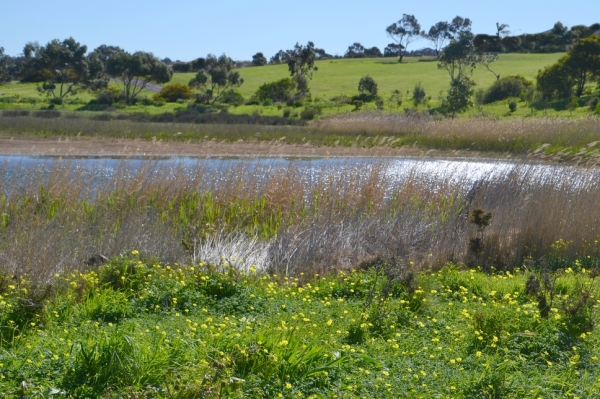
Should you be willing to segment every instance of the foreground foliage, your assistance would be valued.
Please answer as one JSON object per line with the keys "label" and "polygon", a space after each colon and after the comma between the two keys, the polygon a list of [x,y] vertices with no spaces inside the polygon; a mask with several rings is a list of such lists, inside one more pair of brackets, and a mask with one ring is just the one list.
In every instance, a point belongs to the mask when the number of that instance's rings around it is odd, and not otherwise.
{"label": "foreground foliage", "polygon": [[[512,272],[486,274],[479,270],[465,270],[449,265],[436,272],[413,275],[410,264],[375,259],[363,271],[341,272],[335,275],[290,277],[262,274],[242,259],[222,259],[221,264],[160,265],[133,250],[95,271],[56,276],[52,287],[31,286],[26,276],[0,278],[0,398],[68,397],[75,398],[118,397],[190,398],[207,397],[277,397],[350,398],[357,397],[532,398],[597,397],[600,384],[598,335],[593,326],[598,304],[597,272],[575,264],[551,274],[539,271],[545,265],[532,262]],[[552,300],[542,308],[540,294],[552,291]]]}

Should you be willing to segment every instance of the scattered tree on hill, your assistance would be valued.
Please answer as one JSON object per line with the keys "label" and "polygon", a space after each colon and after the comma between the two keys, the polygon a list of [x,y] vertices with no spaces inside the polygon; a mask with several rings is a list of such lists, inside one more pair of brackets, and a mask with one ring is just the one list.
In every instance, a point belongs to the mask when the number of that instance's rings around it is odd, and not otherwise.
{"label": "scattered tree on hill", "polygon": [[117,46],[112,46],[102,45],[87,55],[87,59],[90,76],[90,88],[93,90],[103,89],[107,87],[110,77],[107,71],[108,60],[114,55],[125,50],[123,50]]}
{"label": "scattered tree on hill", "polygon": [[466,76],[471,75],[477,64],[479,59],[472,41],[473,37],[472,33],[468,32],[463,32],[457,39],[453,39],[443,51],[439,58],[438,68],[446,69],[452,81],[453,80],[461,76]]}
{"label": "scattered tree on hill", "polygon": [[333,57],[329,54],[323,49],[319,48],[315,48],[315,52],[316,58],[321,60],[322,59],[332,58]]}
{"label": "scattered tree on hill", "polygon": [[240,76],[239,72],[234,70],[235,65],[232,59],[228,57],[224,54],[217,58],[215,55],[209,54],[206,59],[206,64],[189,83],[189,87],[201,89],[204,95],[200,97],[200,102],[208,104],[213,104],[220,99],[222,93],[234,87],[238,87],[242,85],[244,81]]}
{"label": "scattered tree on hill", "polygon": [[56,39],[51,41],[44,46],[40,46],[29,42],[25,47],[24,54],[29,71],[43,84],[37,88],[40,92],[52,97],[62,99],[70,95],[75,95],[80,87],[86,84],[90,76],[88,64],[86,57],[87,47],[77,42],[72,38],[61,41]]}
{"label": "scattered tree on hill", "polygon": [[308,92],[308,80],[313,78],[312,77],[313,72],[317,71],[318,69],[314,64],[316,57],[314,43],[309,41],[305,47],[296,43],[293,49],[288,51],[289,58],[287,62],[290,73],[298,91],[298,92],[303,94]]}
{"label": "scattered tree on hill", "polygon": [[395,43],[390,43],[385,47],[384,52],[384,57],[400,57],[400,54],[403,48],[403,46],[399,44]]}
{"label": "scattered tree on hill", "polygon": [[259,52],[252,56],[252,65],[257,66],[263,66],[267,64],[268,63],[266,58],[262,52]]}
{"label": "scattered tree on hill", "polygon": [[464,18],[457,15],[451,22],[449,26],[449,30],[454,40],[459,40],[462,36],[466,35],[471,34],[471,29],[472,21],[468,18]]}
{"label": "scattered tree on hill", "polygon": [[169,66],[162,62],[152,54],[147,52],[136,52],[132,54],[124,51],[119,51],[111,56],[108,60],[106,71],[111,76],[116,84],[122,86],[122,92],[125,97],[126,104],[131,104],[140,92],[144,90],[149,82],[154,82],[160,84],[169,82],[172,76],[172,71]]}
{"label": "scattered tree on hill", "polygon": [[452,37],[450,30],[450,26],[448,22],[444,21],[440,21],[431,27],[428,32],[422,32],[422,36],[428,40],[432,45],[437,57],[439,57],[439,52],[444,48],[446,44]]}
{"label": "scattered tree on hill", "polygon": [[541,70],[537,76],[537,86],[539,91],[543,93],[546,98],[568,98],[573,94],[577,97],[581,97],[587,83],[594,80],[600,82],[600,36],[596,35],[581,40],[564,56],[556,63]]}
{"label": "scattered tree on hill", "polygon": [[290,57],[289,52],[288,52],[281,50],[271,57],[269,63],[274,64],[276,64],[287,63]]}
{"label": "scattered tree on hill", "polygon": [[399,62],[402,62],[406,52],[408,45],[418,39],[421,33],[421,27],[414,15],[403,14],[403,17],[397,22],[390,25],[386,29],[387,34],[403,48],[399,53]]}
{"label": "scattered tree on hill", "polygon": [[4,48],[0,46],[0,84],[6,83],[11,81],[13,77],[12,75],[13,63],[12,58],[4,53]]}
{"label": "scattered tree on hill", "polygon": [[364,53],[364,57],[367,58],[378,58],[383,56],[383,55],[379,48],[375,46],[374,47],[368,48],[365,49]]}
{"label": "scattered tree on hill", "polygon": [[473,37],[473,44],[475,48],[478,53],[498,53],[502,51],[502,39],[501,39],[495,35],[478,34]]}
{"label": "scattered tree on hill", "polygon": [[360,94],[361,100],[366,101],[371,101],[377,98],[378,94],[378,86],[374,79],[368,75],[363,77],[359,80],[358,89]]}
{"label": "scattered tree on hill", "polygon": [[366,55],[364,55],[365,49],[363,45],[357,42],[356,42],[349,46],[344,56],[344,58],[362,58]]}

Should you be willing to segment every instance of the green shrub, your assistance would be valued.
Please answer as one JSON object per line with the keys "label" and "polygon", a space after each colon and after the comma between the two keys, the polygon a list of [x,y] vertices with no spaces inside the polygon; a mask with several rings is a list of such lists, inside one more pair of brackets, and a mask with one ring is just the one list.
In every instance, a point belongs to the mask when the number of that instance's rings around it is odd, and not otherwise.
{"label": "green shrub", "polygon": [[413,102],[415,106],[417,106],[422,103],[425,99],[426,98],[426,94],[424,88],[421,84],[420,82],[414,87],[413,92]]}
{"label": "green shrub", "polygon": [[255,96],[259,101],[263,102],[267,100],[271,100],[273,102],[283,102],[287,100],[295,89],[295,83],[289,78],[285,78],[278,81],[263,84],[259,88],[255,94]]}
{"label": "green shrub", "polygon": [[228,104],[235,106],[238,106],[243,104],[244,103],[244,99],[242,95],[238,92],[233,90],[229,90],[225,92],[224,92],[222,96],[220,101],[223,103]]}
{"label": "green shrub", "polygon": [[192,89],[185,85],[177,83],[172,84],[164,86],[161,91],[161,92],[154,95],[154,100],[157,101],[161,98],[167,102],[177,102],[178,99],[183,99],[185,100],[194,98],[194,93]]}
{"label": "green shrub", "polygon": [[305,108],[300,114],[301,119],[306,120],[311,120],[322,113],[322,110],[318,108]]}
{"label": "green shrub", "polygon": [[49,102],[53,105],[62,105],[63,103],[63,98],[59,97],[54,97],[56,98],[51,98]]}
{"label": "green shrub", "polygon": [[517,109],[517,102],[515,101],[511,101],[509,104],[509,108],[510,112],[515,112]]}
{"label": "green shrub", "polygon": [[533,84],[522,76],[509,76],[495,81],[485,94],[483,101],[484,104],[487,104],[513,97],[518,97],[530,87]]}
{"label": "green shrub", "polygon": [[361,78],[358,85],[358,89],[361,95],[365,96],[364,97],[363,101],[372,101],[377,98],[378,93],[378,86],[374,79],[367,75],[367,76]]}

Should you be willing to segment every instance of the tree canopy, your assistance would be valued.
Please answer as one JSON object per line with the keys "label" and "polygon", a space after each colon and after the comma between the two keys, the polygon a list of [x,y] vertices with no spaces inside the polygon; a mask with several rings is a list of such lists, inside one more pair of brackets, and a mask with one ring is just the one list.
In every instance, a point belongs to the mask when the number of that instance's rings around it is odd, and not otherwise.
{"label": "tree canopy", "polygon": [[235,64],[232,59],[228,57],[224,54],[218,57],[210,53],[206,58],[203,66],[196,75],[189,83],[190,87],[201,89],[203,92],[202,102],[209,104],[215,104],[227,90],[232,88],[241,86],[244,81],[240,76],[239,72],[234,70]]}
{"label": "tree canopy", "polygon": [[0,84],[6,83],[11,81],[13,77],[12,75],[13,63],[12,58],[4,54],[4,48],[0,46]]}
{"label": "tree canopy", "polygon": [[387,34],[403,48],[399,52],[399,62],[401,62],[407,50],[408,45],[418,39],[421,32],[421,27],[414,15],[403,14],[403,17],[398,21],[388,26],[386,29]]}
{"label": "tree canopy", "polygon": [[308,80],[312,79],[312,74],[319,69],[314,64],[316,56],[315,48],[313,42],[309,41],[305,47],[297,43],[296,44],[293,49],[287,52],[289,58],[287,62],[289,71],[296,85],[298,92],[303,93],[307,93],[309,89],[308,86]]}
{"label": "tree canopy", "polygon": [[136,52],[132,54],[124,51],[118,51],[111,55],[108,59],[106,70],[108,75],[114,79],[115,83],[123,87],[122,91],[125,97],[126,103],[130,104],[142,90],[144,90],[149,82],[154,82],[160,84],[169,82],[172,76],[172,70],[151,53],[145,52]]}

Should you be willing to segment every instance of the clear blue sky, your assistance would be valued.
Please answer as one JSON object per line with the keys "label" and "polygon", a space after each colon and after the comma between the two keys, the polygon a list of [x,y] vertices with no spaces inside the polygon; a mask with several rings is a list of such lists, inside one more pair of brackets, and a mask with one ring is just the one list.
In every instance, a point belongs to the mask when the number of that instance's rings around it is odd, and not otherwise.
{"label": "clear blue sky", "polygon": [[[450,20],[457,15],[473,19],[473,32],[494,34],[496,22],[508,24],[513,34],[534,33],[550,29],[557,20],[568,26],[600,22],[600,0],[500,0],[496,1],[472,0],[439,1],[425,0],[402,1],[380,0],[365,1],[361,0],[332,1],[326,0],[283,1],[279,0],[147,0],[143,1],[117,0],[90,1],[86,0],[3,0],[0,17],[0,47],[4,47],[7,54],[14,55],[21,53],[25,42],[34,41],[44,44],[53,39],[62,39],[72,36],[91,50],[102,44],[117,45],[129,51],[149,51],[162,58],[191,60],[209,53],[220,54],[224,53],[237,60],[247,60],[259,50],[268,58],[281,49],[289,49],[297,42],[304,44],[310,40],[329,53],[343,55],[348,46],[354,42],[360,42],[366,47],[377,46],[382,50],[391,40],[386,36],[385,27],[401,18],[403,13],[414,14],[424,30],[440,20]],[[412,44],[409,50],[425,47],[428,43],[421,41]]]}

